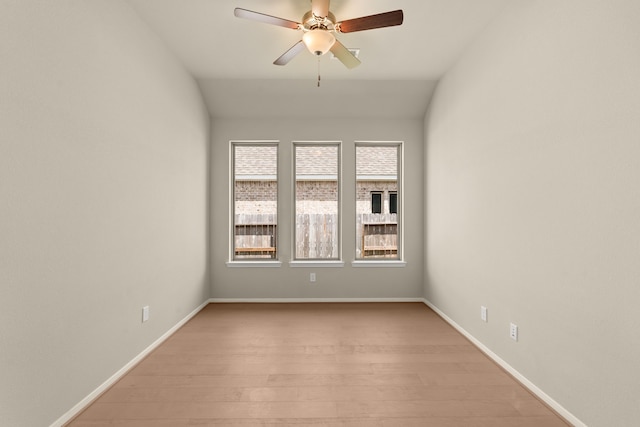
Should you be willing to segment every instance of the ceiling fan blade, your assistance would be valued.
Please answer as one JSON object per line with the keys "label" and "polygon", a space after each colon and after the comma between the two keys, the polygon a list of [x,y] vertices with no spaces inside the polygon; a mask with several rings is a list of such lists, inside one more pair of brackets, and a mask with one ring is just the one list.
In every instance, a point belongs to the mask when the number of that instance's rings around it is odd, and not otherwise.
{"label": "ceiling fan blade", "polygon": [[343,33],[347,33],[372,29],[394,26],[401,25],[403,22],[403,10],[396,10],[394,11],[347,20],[338,23],[339,31]]}
{"label": "ceiling fan blade", "polygon": [[306,49],[306,47],[302,40],[294,45],[276,60],[273,64],[276,65],[281,65],[281,66],[285,65],[298,54]]}
{"label": "ceiling fan blade", "polygon": [[312,4],[311,8],[314,15],[320,17],[327,17],[329,13],[329,6],[330,0],[312,0]]}
{"label": "ceiling fan blade", "polygon": [[245,9],[239,8],[235,8],[234,13],[236,17],[252,20],[264,23],[283,27],[293,29],[299,29],[301,24],[296,22],[277,17],[256,12]]}
{"label": "ceiling fan blade", "polygon": [[333,45],[330,50],[336,58],[338,58],[347,68],[351,69],[356,67],[361,64],[361,61],[357,58],[342,44],[336,39],[335,43]]}

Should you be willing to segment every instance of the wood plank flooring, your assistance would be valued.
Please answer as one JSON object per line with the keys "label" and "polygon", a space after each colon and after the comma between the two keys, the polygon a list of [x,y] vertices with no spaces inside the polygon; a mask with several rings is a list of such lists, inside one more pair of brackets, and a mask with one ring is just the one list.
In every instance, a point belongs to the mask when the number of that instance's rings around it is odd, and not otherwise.
{"label": "wood plank flooring", "polygon": [[146,358],[70,423],[72,427],[109,425],[138,427],[193,426],[276,426],[415,427],[552,427],[569,425],[548,408],[422,303],[308,303],[304,304],[210,304]]}

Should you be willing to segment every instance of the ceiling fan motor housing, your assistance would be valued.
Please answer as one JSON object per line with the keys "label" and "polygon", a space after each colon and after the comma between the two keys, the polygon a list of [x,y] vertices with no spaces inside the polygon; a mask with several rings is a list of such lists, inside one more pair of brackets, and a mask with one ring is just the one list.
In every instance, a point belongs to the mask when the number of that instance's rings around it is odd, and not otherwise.
{"label": "ceiling fan motor housing", "polygon": [[314,15],[312,11],[308,11],[302,18],[302,25],[305,31],[309,31],[315,29],[320,29],[330,31],[334,31],[335,29],[336,18],[330,11],[326,17],[318,17]]}

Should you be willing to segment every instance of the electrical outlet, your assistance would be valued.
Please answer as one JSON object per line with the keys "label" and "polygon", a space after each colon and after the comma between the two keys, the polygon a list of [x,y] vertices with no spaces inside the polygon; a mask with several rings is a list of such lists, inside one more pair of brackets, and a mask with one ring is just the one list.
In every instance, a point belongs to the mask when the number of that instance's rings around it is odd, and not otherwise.
{"label": "electrical outlet", "polygon": [[142,308],[142,322],[145,322],[149,320],[149,306],[146,306]]}
{"label": "electrical outlet", "polygon": [[486,307],[485,306],[481,306],[481,317],[482,321],[487,322],[488,320],[488,311]]}
{"label": "electrical outlet", "polygon": [[518,326],[513,323],[510,323],[510,338],[514,340],[514,341],[518,341]]}
{"label": "electrical outlet", "polygon": [[316,273],[310,273],[310,282],[316,282]]}

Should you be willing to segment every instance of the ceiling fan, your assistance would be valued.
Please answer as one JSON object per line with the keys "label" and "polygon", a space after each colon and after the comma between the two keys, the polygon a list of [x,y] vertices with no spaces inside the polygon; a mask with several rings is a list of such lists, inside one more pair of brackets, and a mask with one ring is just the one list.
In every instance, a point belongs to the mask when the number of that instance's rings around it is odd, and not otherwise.
{"label": "ceiling fan", "polygon": [[273,62],[277,65],[285,65],[306,48],[313,54],[319,57],[330,51],[349,69],[356,67],[360,64],[360,60],[355,56],[341,43],[336,38],[333,33],[348,33],[372,29],[401,25],[403,21],[403,10],[398,10],[341,21],[337,22],[335,16],[329,10],[330,0],[311,0],[311,10],[304,14],[301,23],[241,8],[235,8],[234,15],[237,17],[297,30],[304,31],[303,38]]}

